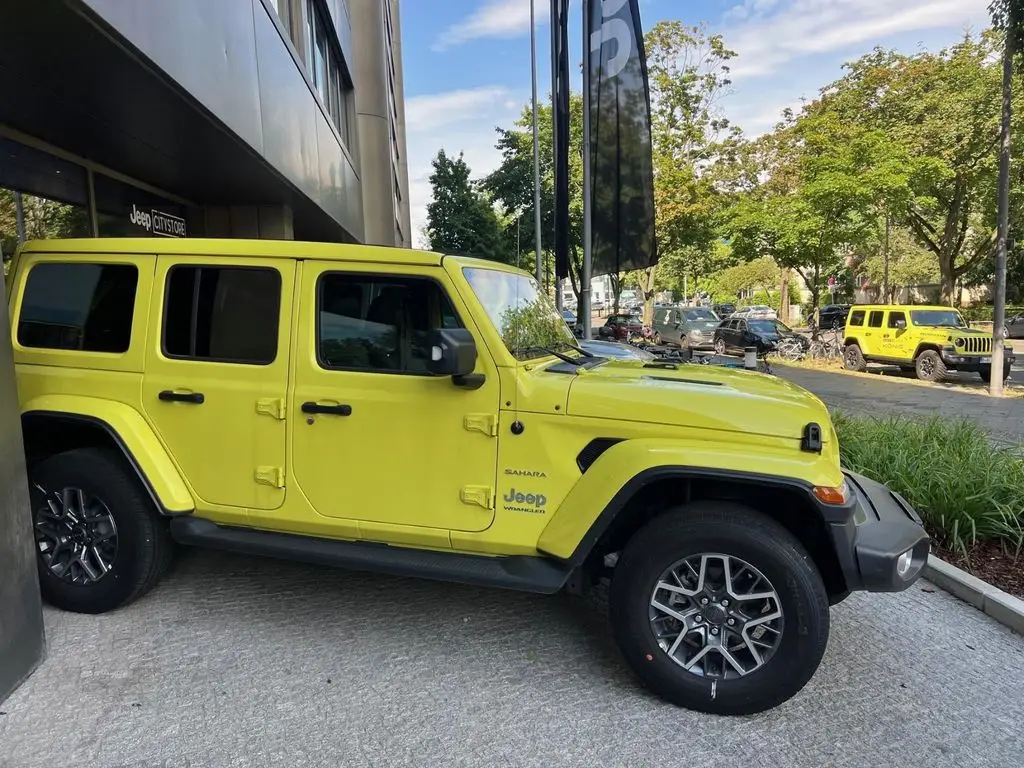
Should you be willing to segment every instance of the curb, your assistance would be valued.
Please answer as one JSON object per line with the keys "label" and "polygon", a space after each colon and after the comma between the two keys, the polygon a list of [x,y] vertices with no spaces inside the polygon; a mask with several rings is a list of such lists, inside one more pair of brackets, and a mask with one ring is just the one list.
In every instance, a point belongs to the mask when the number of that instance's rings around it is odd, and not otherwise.
{"label": "curb", "polygon": [[922,577],[947,592],[977,608],[992,618],[1015,632],[1024,635],[1024,601],[1009,594],[944,561],[934,555],[929,555],[928,562],[923,570]]}

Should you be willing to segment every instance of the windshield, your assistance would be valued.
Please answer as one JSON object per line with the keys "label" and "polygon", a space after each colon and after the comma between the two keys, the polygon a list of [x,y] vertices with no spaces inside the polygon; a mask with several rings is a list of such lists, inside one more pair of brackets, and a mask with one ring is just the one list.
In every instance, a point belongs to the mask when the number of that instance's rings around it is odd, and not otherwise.
{"label": "windshield", "polygon": [[965,323],[958,311],[952,309],[944,310],[915,310],[911,312],[912,323],[916,326],[940,326],[967,327]]}
{"label": "windshield", "polygon": [[463,272],[472,289],[500,334],[508,350],[520,361],[544,356],[543,347],[559,351],[578,349],[575,338],[551,300],[542,290],[534,278],[529,276],[486,268],[466,267]]}
{"label": "windshield", "polygon": [[699,321],[703,320],[710,321],[716,321],[719,319],[713,311],[703,308],[690,308],[682,310],[682,314],[685,321]]}

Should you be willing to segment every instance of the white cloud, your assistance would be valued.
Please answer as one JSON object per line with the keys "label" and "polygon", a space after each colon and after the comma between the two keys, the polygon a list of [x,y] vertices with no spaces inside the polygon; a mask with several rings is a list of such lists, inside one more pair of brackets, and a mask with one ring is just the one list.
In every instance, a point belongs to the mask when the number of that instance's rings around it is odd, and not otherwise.
{"label": "white cloud", "polygon": [[[770,75],[797,58],[873,43],[897,34],[936,29],[961,29],[973,24],[980,25],[987,20],[986,0],[904,0],[897,6],[890,0],[795,0],[773,13],[768,12],[774,3],[770,0],[748,0],[743,6],[735,6],[727,17],[724,32],[727,45],[739,53],[731,69],[736,78]],[[738,18],[744,19],[738,23],[727,23]]]}
{"label": "white cloud", "polygon": [[[441,34],[432,47],[436,52],[480,38],[514,38],[530,29],[530,0],[490,0],[469,16],[452,25]],[[535,0],[536,19],[538,24],[547,22],[549,14],[549,2],[545,0]]]}
{"label": "white cloud", "polygon": [[479,88],[451,91],[408,98],[406,106],[407,153],[409,158],[410,204],[414,247],[422,248],[427,245],[422,233],[426,223],[426,208],[431,196],[429,180],[432,160],[442,147],[449,154],[458,155],[461,151],[475,178],[482,177],[495,169],[500,162],[500,154],[495,148],[497,126],[511,126],[528,99],[524,95],[499,86],[487,86]]}

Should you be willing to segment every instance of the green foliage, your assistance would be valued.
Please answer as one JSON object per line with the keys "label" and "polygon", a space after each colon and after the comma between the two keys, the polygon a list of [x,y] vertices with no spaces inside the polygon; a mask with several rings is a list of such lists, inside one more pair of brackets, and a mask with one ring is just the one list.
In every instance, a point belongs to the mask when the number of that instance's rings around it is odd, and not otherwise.
{"label": "green foliage", "polygon": [[[88,216],[86,209],[31,195],[23,194],[22,203],[26,239],[46,239],[90,236]],[[0,189],[0,247],[5,262],[12,256],[17,246],[17,227],[15,197],[13,191],[6,189]]]}
{"label": "green foliage", "polygon": [[427,232],[432,250],[448,254],[472,256],[507,263],[515,262],[515,252],[509,250],[507,242],[503,239],[498,217],[489,199],[471,181],[469,168],[461,154],[453,160],[441,149],[432,164],[434,170],[430,177],[432,200],[427,207]]}
{"label": "green foliage", "polygon": [[532,302],[509,307],[502,313],[500,327],[503,339],[508,349],[516,353],[533,348],[542,347],[565,349],[570,343],[571,335],[564,320],[554,310],[547,301],[539,299]]}
{"label": "green foliage", "polygon": [[1024,546],[1024,464],[1017,450],[995,446],[984,431],[972,421],[935,417],[923,421],[901,416],[878,418],[857,418],[836,412],[833,418],[839,437],[842,461],[845,467],[883,483],[906,498],[920,513],[930,534],[946,547],[965,553],[976,543],[990,540],[1001,541],[1018,550]]}

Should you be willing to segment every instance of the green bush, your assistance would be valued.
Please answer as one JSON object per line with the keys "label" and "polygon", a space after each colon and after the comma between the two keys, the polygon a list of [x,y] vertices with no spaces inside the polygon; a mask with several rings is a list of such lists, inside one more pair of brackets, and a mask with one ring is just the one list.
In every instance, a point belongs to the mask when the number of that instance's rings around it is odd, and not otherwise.
{"label": "green bush", "polygon": [[[961,308],[961,313],[967,322],[992,322],[993,318],[993,308],[990,304]],[[1005,309],[1006,316],[1009,317],[1020,314],[1024,314],[1024,307],[1007,305]]]}
{"label": "green bush", "polygon": [[899,416],[872,418],[853,417],[839,412],[833,414],[844,467],[885,484],[908,500],[920,513],[930,534],[944,547],[965,553],[980,541],[998,541],[1017,551],[1024,549],[1024,462],[1017,450],[995,446],[984,431],[973,422],[936,417],[920,420]]}

